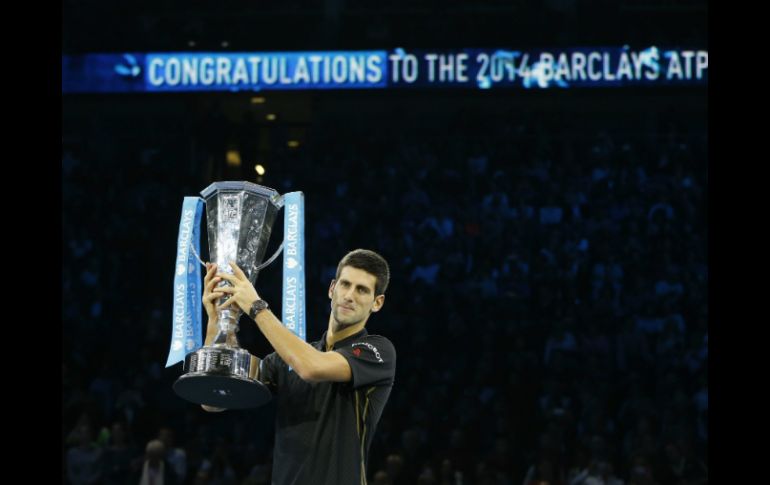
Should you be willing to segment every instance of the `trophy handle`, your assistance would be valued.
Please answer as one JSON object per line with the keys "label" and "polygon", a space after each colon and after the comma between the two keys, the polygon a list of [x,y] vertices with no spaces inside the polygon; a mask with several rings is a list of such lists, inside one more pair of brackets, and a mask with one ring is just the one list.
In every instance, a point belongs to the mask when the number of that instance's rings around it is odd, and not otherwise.
{"label": "trophy handle", "polygon": [[270,264],[279,256],[283,249],[284,244],[283,240],[279,247],[276,251],[268,260],[264,262],[256,268],[257,272],[261,270]]}
{"label": "trophy handle", "polygon": [[[284,244],[283,240],[279,247],[276,251],[268,260],[264,262],[256,268],[256,271],[259,271],[271,264],[281,253],[283,249]],[[206,264],[202,260],[195,249],[191,241],[189,247],[200,264],[205,268]]]}

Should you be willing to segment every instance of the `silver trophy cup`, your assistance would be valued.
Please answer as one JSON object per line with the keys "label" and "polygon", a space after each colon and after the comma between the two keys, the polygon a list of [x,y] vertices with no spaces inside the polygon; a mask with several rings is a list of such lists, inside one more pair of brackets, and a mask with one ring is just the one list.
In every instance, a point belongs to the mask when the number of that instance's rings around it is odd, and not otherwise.
{"label": "silver trophy cup", "polygon": [[[229,262],[234,260],[254,285],[264,257],[275,218],[283,203],[283,197],[275,190],[248,182],[218,182],[211,185],[200,193],[205,200],[210,259],[217,264],[218,271],[233,274]],[[239,319],[243,312],[237,305],[231,305],[223,310],[218,310],[218,332],[212,343],[185,356],[184,373],[173,385],[174,391],[185,400],[199,404],[232,409],[240,409],[260,406],[271,399],[271,392],[258,379],[259,359],[240,347],[236,335]],[[230,296],[226,296],[217,301],[217,305],[224,303]],[[223,281],[219,286],[231,284]]]}

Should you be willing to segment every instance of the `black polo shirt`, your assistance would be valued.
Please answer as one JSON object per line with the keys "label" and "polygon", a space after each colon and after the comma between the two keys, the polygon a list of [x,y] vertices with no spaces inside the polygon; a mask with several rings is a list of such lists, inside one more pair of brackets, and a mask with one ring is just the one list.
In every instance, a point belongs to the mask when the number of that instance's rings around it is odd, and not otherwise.
{"label": "black polo shirt", "polygon": [[[259,378],[272,390],[277,405],[276,430],[273,465],[273,485],[365,485],[368,454],[373,435],[394,383],[396,354],[393,344],[387,338],[377,335],[370,335],[364,330],[336,343],[332,350],[344,356],[350,364],[352,375],[351,382],[329,382],[309,383],[304,381],[274,352],[261,361]],[[320,351],[326,352],[326,331],[321,339],[310,344]]]}

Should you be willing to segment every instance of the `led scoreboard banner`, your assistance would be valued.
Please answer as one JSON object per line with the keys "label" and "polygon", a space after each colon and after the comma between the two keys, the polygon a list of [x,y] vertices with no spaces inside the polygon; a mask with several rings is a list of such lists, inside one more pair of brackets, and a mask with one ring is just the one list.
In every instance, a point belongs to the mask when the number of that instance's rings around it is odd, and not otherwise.
{"label": "led scoreboard banner", "polygon": [[654,46],[638,49],[623,47],[516,50],[506,49],[405,50],[286,52],[206,52],[95,54],[62,56],[62,93],[249,91],[339,89],[451,88],[490,89],[564,89],[576,87],[596,87],[708,85],[708,51],[704,49],[665,48]]}

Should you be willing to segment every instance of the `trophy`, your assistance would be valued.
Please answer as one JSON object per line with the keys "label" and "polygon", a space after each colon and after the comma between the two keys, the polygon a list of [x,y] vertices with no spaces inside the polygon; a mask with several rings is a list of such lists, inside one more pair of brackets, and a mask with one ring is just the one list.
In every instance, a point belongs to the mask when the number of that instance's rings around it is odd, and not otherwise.
{"label": "trophy", "polygon": [[[234,273],[228,262],[235,261],[254,285],[259,271],[273,260],[280,250],[266,264],[262,263],[277,213],[284,203],[283,197],[275,190],[248,182],[215,182],[200,193],[205,201],[210,260],[217,264],[218,272]],[[225,309],[217,310],[217,333],[212,343],[186,355],[184,359],[184,373],[173,385],[174,391],[185,400],[199,404],[232,409],[241,409],[259,406],[271,400],[271,392],[258,379],[259,359],[240,347],[236,335],[239,319],[243,312],[237,305],[230,305]],[[230,298],[226,295],[218,300],[217,307]],[[218,285],[230,285],[225,280]]]}

